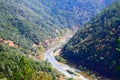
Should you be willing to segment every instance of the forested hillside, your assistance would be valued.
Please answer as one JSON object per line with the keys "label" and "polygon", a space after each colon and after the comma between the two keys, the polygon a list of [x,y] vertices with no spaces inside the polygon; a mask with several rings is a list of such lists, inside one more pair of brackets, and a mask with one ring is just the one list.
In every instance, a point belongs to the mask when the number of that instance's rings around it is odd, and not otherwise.
{"label": "forested hillside", "polygon": [[[61,25],[56,23],[56,22],[52,16],[48,14],[47,13],[46,9],[45,9],[44,5],[42,5],[39,1],[35,1],[31,0],[32,1],[26,0],[1,0],[0,3],[0,37],[6,39],[12,40],[13,41],[17,44],[21,46],[25,46],[25,47],[29,48],[29,46],[32,46],[32,43],[39,44],[39,42],[42,42],[50,36],[51,38],[55,38],[56,35],[60,33],[61,34]],[[60,32],[57,33],[56,30],[60,31]]]}
{"label": "forested hillside", "polygon": [[[115,0],[0,0],[0,79],[17,80],[40,80],[44,79],[49,80],[58,80],[61,78],[59,77],[64,77],[58,72],[52,68],[51,64],[50,64],[46,61],[36,61],[27,57],[31,56],[29,55],[37,55],[37,57],[41,57],[40,56],[36,54],[39,54],[41,50],[45,47],[41,43],[47,40],[62,36],[66,31],[67,30],[71,30],[73,31],[80,27],[85,23],[91,19],[95,14],[101,12],[99,11]],[[107,17],[110,17],[110,21],[109,25],[116,26],[118,25],[117,19],[119,19],[119,17],[114,16],[114,18],[112,17],[111,19],[111,15],[119,15],[114,11],[114,7],[109,10],[114,12],[110,15]],[[91,27],[92,25],[98,21],[98,25],[104,23],[104,22],[99,23],[99,21],[96,17],[95,19],[89,23],[85,26]],[[85,33],[85,35],[79,39],[77,36],[78,40],[82,40],[83,41],[87,36],[88,38],[88,34]],[[97,30],[98,28],[93,29],[95,26],[92,28],[90,37],[91,35],[91,38],[94,33],[94,30]],[[114,31],[117,30],[113,28],[112,31],[111,35],[113,35],[118,31]],[[101,17],[104,13],[103,11],[102,15],[98,15],[100,20],[105,20]],[[81,34],[82,33],[79,29],[78,34],[76,32],[76,37],[79,33]],[[85,28],[87,29],[82,31],[89,31],[89,28]],[[73,38],[73,42],[71,42],[76,44],[76,43]],[[110,28],[111,30],[111,27],[107,28],[105,28],[106,30]],[[117,9],[115,5],[115,10],[119,9],[118,8]],[[118,55],[118,52],[116,52],[116,55]],[[118,62],[114,62],[115,65]],[[68,45],[64,48],[67,49],[66,47],[70,45]],[[112,24],[116,22],[116,24]],[[109,23],[105,23],[106,25]],[[73,47],[71,50],[73,49],[73,51],[74,51]],[[107,11],[106,14],[107,16]],[[97,32],[96,35],[97,37]],[[113,40],[115,39],[110,39]],[[76,48],[77,49],[80,47]]]}
{"label": "forested hillside", "polygon": [[94,16],[94,14],[98,12],[102,9],[107,5],[113,1],[114,0],[84,0],[86,1],[80,0],[40,0],[42,3],[43,4],[45,5],[47,9],[49,9],[50,12],[55,19],[58,19],[59,22],[66,27],[72,28],[74,26],[78,27],[82,25],[87,22],[90,18]]}
{"label": "forested hillside", "polygon": [[59,74],[55,69],[53,69],[51,64],[50,64],[46,61],[47,62],[43,61],[36,61],[32,59],[30,59],[25,56],[24,55],[19,49],[12,47],[11,47],[7,45],[1,45],[0,43],[0,79],[2,80],[6,79],[4,80],[8,79],[6,80],[46,80],[44,79],[49,80],[59,80],[60,76],[60,72]]}
{"label": "forested hillside", "polygon": [[81,26],[84,23],[88,21],[90,17],[91,17],[97,12],[111,2],[111,0],[105,1],[101,1],[89,0],[83,1],[75,0],[77,1],[71,0],[34,0],[36,1],[30,0],[0,0],[0,38],[11,40],[16,44],[25,48],[30,49],[32,50],[31,45],[32,47],[33,43],[38,44],[41,42],[43,42],[47,39],[52,38],[52,39],[58,36],[58,35],[62,35],[64,33],[65,27],[70,28],[74,27],[73,28]]}
{"label": "forested hillside", "polygon": [[119,80],[120,78],[120,67],[119,69],[120,63],[120,54],[119,49],[120,45],[118,43],[120,42],[119,37],[120,39],[120,2],[118,1],[111,4],[111,5],[102,11],[98,14],[81,28],[68,43],[69,44],[66,44],[62,51],[62,52],[61,56],[63,57],[69,62],[77,67],[84,69],[86,68],[86,69],[91,71],[100,76],[101,76],[112,79],[113,80]]}

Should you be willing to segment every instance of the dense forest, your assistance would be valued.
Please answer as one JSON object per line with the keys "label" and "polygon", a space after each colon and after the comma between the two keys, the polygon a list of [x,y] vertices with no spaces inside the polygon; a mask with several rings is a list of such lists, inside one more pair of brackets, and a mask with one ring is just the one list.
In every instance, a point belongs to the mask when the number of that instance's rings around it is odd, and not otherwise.
{"label": "dense forest", "polygon": [[[30,0],[0,0],[0,38],[2,38],[6,40],[12,40],[14,43],[27,49],[33,50],[31,46],[34,44],[32,43],[39,44],[40,42],[44,42],[47,39],[58,37],[58,35],[62,35],[65,31],[65,28],[75,28],[76,26],[78,27],[84,23],[89,20],[90,17],[94,16],[95,12],[99,11],[101,9],[111,2],[111,0],[101,2],[93,0],[92,1],[86,0],[87,1],[83,1],[75,0],[77,1],[71,0],[70,1],[64,0],[34,0],[36,1]],[[96,5],[97,4],[99,5]]]}
{"label": "dense forest", "polygon": [[48,10],[49,8],[50,12],[54,17],[55,18],[57,18],[60,23],[63,24],[64,27],[72,28],[74,26],[79,27],[85,23],[92,17],[94,16],[94,14],[98,12],[105,7],[107,7],[105,6],[112,2],[112,0],[84,0],[86,1],[80,0],[82,1],[78,0],[40,0],[47,8]]}
{"label": "dense forest", "polygon": [[7,45],[0,44],[0,79],[11,80],[46,80],[44,79],[51,80],[59,80],[60,76],[62,75],[54,69],[53,69],[52,65],[47,62],[48,61],[44,61],[40,60],[38,61],[31,59],[27,58],[19,49],[12,47],[11,47],[6,44]]}
{"label": "dense forest", "polygon": [[62,51],[62,52],[61,56],[65,58],[68,62],[81,69],[86,69],[93,72],[94,73],[99,76],[101,76],[114,80],[119,80],[120,78],[120,68],[119,70],[120,62],[120,49],[119,51],[120,43],[120,6],[120,2],[118,1],[113,3],[108,7],[106,8],[98,14],[88,22],[79,30],[78,31],[70,41],[65,46]]}
{"label": "dense forest", "polygon": [[[78,55],[81,55],[81,54],[77,54],[76,58],[72,53],[76,53],[82,52],[82,54],[84,53],[86,52],[90,59],[92,61],[91,53],[93,54],[95,50],[92,49],[94,45],[98,44],[99,45],[95,47],[97,47],[99,51],[104,47],[105,49],[101,51],[101,54],[97,53],[94,55],[103,55],[102,52],[109,52],[105,56],[110,56],[107,60],[103,59],[105,57],[95,58],[98,63],[101,58],[102,58],[102,60],[107,62],[105,62],[107,66],[109,66],[108,70],[110,70],[112,75],[113,74],[118,72],[117,71],[113,71],[119,63],[118,62],[120,44],[116,45],[118,43],[116,42],[111,42],[117,39],[119,35],[118,32],[120,29],[118,26],[120,22],[119,21],[119,17],[117,17],[119,13],[119,4],[115,5],[113,4],[114,7],[108,8],[101,12],[100,11],[108,5],[115,0],[60,0],[0,0],[0,79],[6,80],[56,80],[60,80],[60,77],[66,77],[53,68],[51,64],[46,61],[40,60],[36,60],[29,58],[29,54],[33,53],[33,55],[38,54],[42,51],[43,47],[44,46],[40,43],[43,42],[49,39],[53,39],[60,36],[64,35],[65,32],[66,34],[66,29],[72,30],[72,31],[77,29],[79,28],[84,24],[86,28],[81,31],[80,29],[76,34],[71,40],[64,48],[65,49],[62,49],[67,51],[62,53],[65,53],[63,57],[67,56],[66,58],[67,60],[69,56],[69,59],[75,58],[74,60],[81,58],[82,60],[81,56],[78,57]],[[111,66],[111,63],[107,63],[108,59],[109,60],[113,61],[114,66]],[[116,47],[116,54],[108,54],[110,52],[114,52],[115,50]],[[100,29],[100,31],[96,33],[95,32],[99,29]],[[91,18],[96,15],[96,17],[92,19]],[[77,46],[75,44],[79,42],[80,42]],[[37,47],[32,47],[35,45],[39,46]],[[89,50],[90,51],[92,52],[88,55]],[[76,62],[78,67],[79,65],[80,64]],[[99,16],[95,14],[100,13]],[[95,39],[95,41],[93,41],[93,36]],[[108,44],[109,45],[105,45],[104,42]],[[106,28],[105,25],[109,25]],[[98,26],[104,26],[102,27],[97,28],[99,27]],[[100,44],[100,42],[103,42],[103,44]],[[12,46],[8,44],[12,43]],[[117,69],[119,70],[119,66],[117,66],[118,68]],[[113,14],[108,14],[108,12]],[[110,34],[109,33],[109,29],[110,31],[111,29]],[[85,35],[80,35],[80,34],[84,34]],[[105,75],[108,72],[106,71]],[[89,22],[88,22],[90,19],[91,21]],[[101,36],[97,35],[101,34]],[[90,67],[90,69],[94,69],[92,68]],[[85,24],[87,22],[89,23]],[[111,46],[114,45],[114,47]],[[118,59],[118,61],[115,60]],[[101,22],[98,21],[100,20]],[[92,43],[87,43],[90,42]],[[70,52],[71,54],[69,55]],[[87,65],[82,65],[85,66]],[[106,70],[106,65],[105,67]],[[84,51],[85,48],[85,52]]]}

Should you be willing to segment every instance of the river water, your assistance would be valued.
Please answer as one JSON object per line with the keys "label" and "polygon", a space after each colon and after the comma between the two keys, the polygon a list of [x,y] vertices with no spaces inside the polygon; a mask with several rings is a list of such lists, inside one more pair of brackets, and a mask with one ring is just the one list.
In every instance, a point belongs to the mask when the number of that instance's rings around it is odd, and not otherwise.
{"label": "river water", "polygon": [[[77,69],[72,68],[66,64],[60,64],[55,58],[52,53],[53,53],[55,49],[59,48],[61,45],[65,44],[65,42],[60,44],[59,44],[50,49],[46,52],[44,54],[44,60],[46,60],[51,63],[54,68],[65,75],[67,76],[65,77],[72,78],[76,77],[78,78],[74,80],[89,80],[87,79],[81,75],[79,73],[78,75],[80,76],[78,76],[71,74],[65,70],[69,70],[73,72],[77,74],[78,73],[76,73]],[[67,38],[67,40],[68,40],[68,39]]]}

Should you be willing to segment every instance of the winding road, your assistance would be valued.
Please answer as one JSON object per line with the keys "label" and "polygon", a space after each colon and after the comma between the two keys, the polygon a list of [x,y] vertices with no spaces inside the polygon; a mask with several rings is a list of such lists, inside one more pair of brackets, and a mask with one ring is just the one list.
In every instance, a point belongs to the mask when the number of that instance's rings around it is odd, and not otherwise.
{"label": "winding road", "polygon": [[[65,64],[60,64],[55,58],[52,53],[54,52],[54,50],[58,48],[67,42],[68,41],[61,43],[48,50],[48,51],[44,53],[44,60],[46,60],[51,63],[54,68],[65,75],[67,76],[65,77],[72,78],[75,80],[90,80],[88,79],[87,79],[83,76],[77,73],[76,71],[80,71],[79,70],[72,68],[69,66]],[[70,74],[67,70],[71,71],[75,74]]]}

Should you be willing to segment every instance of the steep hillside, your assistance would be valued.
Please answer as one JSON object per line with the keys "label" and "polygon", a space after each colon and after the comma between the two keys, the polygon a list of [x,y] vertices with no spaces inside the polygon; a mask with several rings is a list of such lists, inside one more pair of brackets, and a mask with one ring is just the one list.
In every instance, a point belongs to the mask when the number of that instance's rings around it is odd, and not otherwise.
{"label": "steep hillside", "polygon": [[78,26],[77,27],[88,21],[90,17],[91,17],[98,11],[104,7],[112,1],[110,0],[106,1],[92,0],[81,1],[77,0],[76,1],[72,0],[34,0],[36,1],[30,0],[0,0],[0,38],[11,40],[16,44],[25,48],[33,50],[29,47],[33,45],[33,43],[38,44],[41,42],[44,42],[46,39],[53,38],[57,37],[58,35],[62,35],[64,31],[64,28],[67,27],[75,29],[74,25],[75,26]]}
{"label": "steep hillside", "polygon": [[[37,1],[21,0],[1,0],[0,3],[0,37],[6,39],[12,40],[13,41],[17,44],[21,46],[25,46],[25,47],[29,48],[29,46],[32,46],[32,43],[39,44],[39,42],[42,42],[50,36],[51,38],[55,38],[59,32],[61,35],[61,29],[62,31],[60,24],[57,24],[54,20],[51,15],[47,14],[46,10],[45,12],[45,7],[41,3]],[[37,9],[38,11],[38,12],[36,11]],[[57,30],[58,32],[55,31]]]}
{"label": "steep hillside", "polygon": [[46,80],[44,79],[49,80],[58,80],[60,79],[60,75],[62,75],[54,69],[52,68],[51,64],[50,64],[46,61],[38,61],[31,59],[28,58],[24,56],[22,52],[18,49],[13,47],[11,47],[7,45],[0,44],[0,80]]}
{"label": "steep hillside", "polygon": [[49,12],[53,15],[55,19],[57,18],[60,23],[67,27],[71,27],[72,28],[74,26],[78,27],[82,25],[87,22],[90,18],[94,16],[95,13],[100,12],[98,11],[104,8],[104,7],[113,1],[114,0],[83,0],[85,1],[81,0],[39,0],[41,1],[43,5],[45,5],[48,10],[49,8]]}
{"label": "steep hillside", "polygon": [[[37,54],[44,49],[41,43],[49,39],[53,39],[59,36],[63,35],[68,28],[73,30],[82,25],[86,22],[100,10],[110,3],[111,3],[112,0],[86,0],[84,1],[78,0],[31,0],[0,0],[0,79],[7,78],[9,79],[7,80],[29,80],[33,78],[33,80],[40,80],[46,78],[46,80],[59,80],[60,74],[52,68],[50,64],[46,62],[42,61],[38,62],[25,57],[25,53],[26,54],[36,55]],[[34,46],[35,46],[38,45],[39,50],[33,47]],[[37,57],[39,57],[38,54]]]}
{"label": "steep hillside", "polygon": [[120,78],[120,73],[119,69],[120,63],[120,53],[118,49],[119,45],[117,43],[118,38],[119,40],[120,34],[120,3],[119,1],[112,4],[107,8],[103,11],[102,11],[98,14],[86,24],[84,25],[82,29],[78,30],[78,31],[74,36],[63,49],[62,51],[62,55],[61,56],[63,57],[69,62],[76,66],[81,68],[81,66],[86,69],[91,71],[101,76],[112,79],[113,80],[119,80]]}

